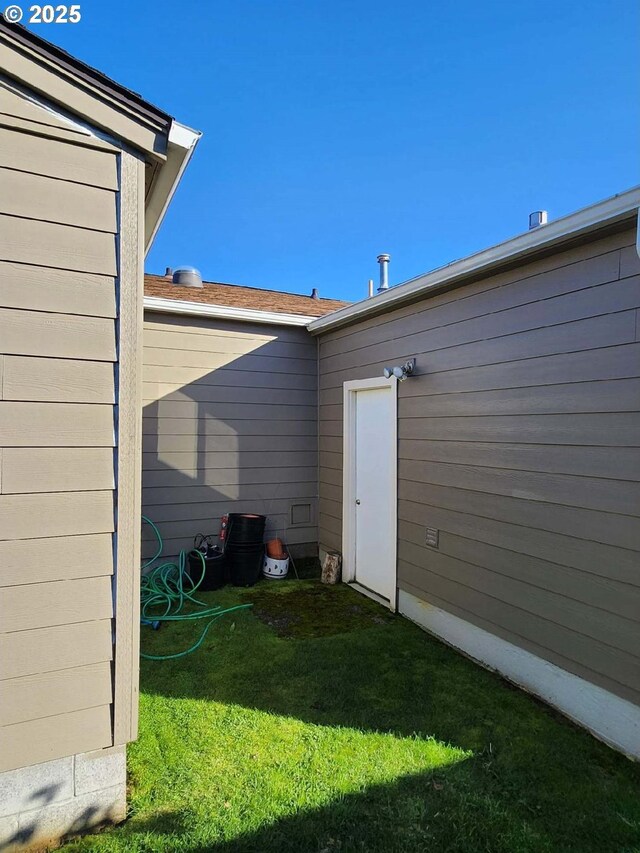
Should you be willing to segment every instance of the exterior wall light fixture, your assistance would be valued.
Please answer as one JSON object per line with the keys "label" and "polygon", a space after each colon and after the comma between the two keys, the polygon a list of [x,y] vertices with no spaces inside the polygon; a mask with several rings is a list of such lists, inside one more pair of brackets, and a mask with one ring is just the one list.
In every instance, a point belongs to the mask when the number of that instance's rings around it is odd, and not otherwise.
{"label": "exterior wall light fixture", "polygon": [[386,378],[390,378],[394,375],[401,383],[415,372],[415,358],[407,360],[404,364],[399,366],[387,367],[389,366],[384,367],[383,374]]}

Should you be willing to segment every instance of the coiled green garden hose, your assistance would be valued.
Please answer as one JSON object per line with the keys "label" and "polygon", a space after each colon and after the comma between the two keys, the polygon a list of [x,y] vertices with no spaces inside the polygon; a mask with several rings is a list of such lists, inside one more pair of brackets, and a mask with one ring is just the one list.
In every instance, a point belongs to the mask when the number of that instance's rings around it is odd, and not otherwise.
{"label": "coiled green garden hose", "polygon": [[[149,570],[141,577],[141,619],[150,622],[186,622],[201,619],[209,619],[201,635],[195,644],[186,650],[168,655],[152,655],[141,652],[141,657],[150,660],[167,660],[181,658],[197,650],[203,642],[212,624],[227,614],[237,610],[250,608],[253,604],[245,604],[224,608],[220,606],[209,607],[206,603],[198,600],[193,595],[204,580],[206,568],[204,557],[200,551],[195,550],[191,553],[199,554],[202,564],[202,572],[198,581],[194,582],[186,568],[188,552],[182,549],[177,563],[165,562],[151,568],[162,555],[163,543],[159,529],[148,517],[142,516],[143,521],[150,525],[157,539],[158,547],[154,556],[142,564],[142,571]],[[203,609],[191,612],[181,612],[188,603]]]}

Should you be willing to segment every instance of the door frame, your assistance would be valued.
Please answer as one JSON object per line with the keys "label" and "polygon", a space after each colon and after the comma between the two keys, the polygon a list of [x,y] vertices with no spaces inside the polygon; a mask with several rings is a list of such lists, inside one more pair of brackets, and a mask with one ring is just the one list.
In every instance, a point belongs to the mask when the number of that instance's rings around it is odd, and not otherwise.
{"label": "door frame", "polygon": [[[394,612],[397,608],[397,462],[398,457],[397,438],[397,377],[377,377],[368,379],[345,381],[343,385],[343,493],[342,536],[343,550],[342,577],[345,582],[357,584],[356,575],[356,544],[355,540],[356,522],[355,516],[356,456],[356,392],[374,389],[390,389],[392,405],[392,429],[391,442],[393,450],[392,470],[393,478],[391,497],[391,515],[390,524],[393,540],[393,571],[390,578],[387,593],[389,608]],[[358,586],[359,590],[377,599],[379,598],[363,587]]]}

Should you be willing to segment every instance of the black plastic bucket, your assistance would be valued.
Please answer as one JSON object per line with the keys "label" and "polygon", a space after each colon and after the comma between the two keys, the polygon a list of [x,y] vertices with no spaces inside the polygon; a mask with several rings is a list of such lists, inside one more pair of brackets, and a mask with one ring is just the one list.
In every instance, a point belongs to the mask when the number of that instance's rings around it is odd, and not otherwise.
{"label": "black plastic bucket", "polygon": [[245,587],[254,585],[260,579],[264,555],[264,544],[244,545],[233,545],[229,543],[226,552],[229,564],[230,581],[235,586]]}
{"label": "black plastic bucket", "polygon": [[262,545],[263,541],[266,522],[266,518],[264,515],[231,513],[229,516],[229,527],[227,537],[228,545]]}
{"label": "black plastic bucket", "polygon": [[[204,560],[205,566],[205,574],[199,587],[198,590],[209,591],[218,589],[224,586],[227,580],[226,573],[227,562],[225,553],[212,553],[210,550]],[[201,576],[202,572],[202,561],[197,552],[191,551],[188,556],[189,569],[189,573],[194,583],[197,583]]]}

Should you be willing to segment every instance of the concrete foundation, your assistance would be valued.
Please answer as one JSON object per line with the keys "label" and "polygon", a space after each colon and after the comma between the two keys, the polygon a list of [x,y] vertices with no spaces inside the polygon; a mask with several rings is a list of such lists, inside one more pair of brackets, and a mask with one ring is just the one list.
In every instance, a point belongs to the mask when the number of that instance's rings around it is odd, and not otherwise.
{"label": "concrete foundation", "polygon": [[83,834],[101,826],[121,822],[126,816],[126,760],[124,746],[76,755],[0,774],[0,853],[23,853],[27,851],[43,851],[53,848],[69,837]]}

